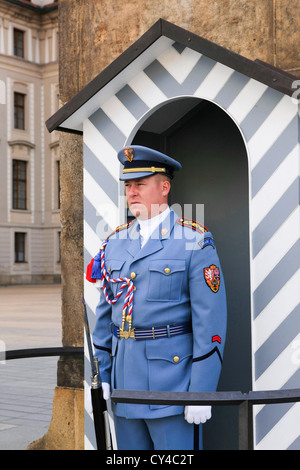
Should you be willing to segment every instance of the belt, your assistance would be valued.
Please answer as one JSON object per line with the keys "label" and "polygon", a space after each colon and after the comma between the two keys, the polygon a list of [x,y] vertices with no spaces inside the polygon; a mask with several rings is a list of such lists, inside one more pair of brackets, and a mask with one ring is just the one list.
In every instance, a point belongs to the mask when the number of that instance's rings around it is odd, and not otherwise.
{"label": "belt", "polygon": [[165,338],[173,336],[180,335],[192,332],[191,322],[186,322],[186,323],[174,325],[168,325],[159,327],[145,328],[134,328],[130,330],[123,330],[115,325],[112,325],[112,332],[116,338],[124,338],[126,339],[131,338],[135,340],[141,340],[154,339]]}

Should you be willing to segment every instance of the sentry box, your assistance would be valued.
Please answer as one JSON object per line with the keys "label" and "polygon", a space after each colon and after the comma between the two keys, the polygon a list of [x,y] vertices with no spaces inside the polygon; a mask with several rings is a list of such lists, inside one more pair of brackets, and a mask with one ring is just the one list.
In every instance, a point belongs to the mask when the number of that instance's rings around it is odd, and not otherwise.
{"label": "sentry box", "polygon": [[[300,310],[299,304],[300,294],[299,141],[299,112],[296,77],[258,60],[252,61],[166,21],[160,20],[47,121],[48,130],[83,134],[84,158],[84,267],[98,251],[102,240],[118,225],[127,221],[128,215],[125,204],[123,183],[119,181],[120,167],[116,154],[125,145],[138,144],[158,149],[180,161],[183,167],[178,178],[172,182],[171,205],[184,216],[203,220],[215,238],[226,282],[228,302],[228,327],[223,369],[218,390],[275,390],[299,388],[300,338],[299,330]],[[254,449],[300,449],[300,403],[254,406]],[[215,407],[212,419],[204,429],[204,447],[214,449],[237,448],[237,410],[230,410],[231,418],[227,419],[228,408]],[[91,325],[94,321],[94,313],[100,291],[93,285],[86,283],[85,294]],[[86,443],[93,448],[92,426],[86,422]]]}

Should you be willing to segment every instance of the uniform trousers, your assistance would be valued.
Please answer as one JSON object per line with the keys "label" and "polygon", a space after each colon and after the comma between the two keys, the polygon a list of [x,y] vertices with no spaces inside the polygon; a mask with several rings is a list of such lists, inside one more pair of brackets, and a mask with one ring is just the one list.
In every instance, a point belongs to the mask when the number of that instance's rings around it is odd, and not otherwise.
{"label": "uniform trousers", "polygon": [[[118,447],[118,450],[190,450],[194,449],[194,425],[189,423],[184,419],[184,415],[181,414],[162,418],[152,419],[129,419],[116,416],[114,417]],[[202,449],[202,426],[200,423],[199,428],[199,449]]]}

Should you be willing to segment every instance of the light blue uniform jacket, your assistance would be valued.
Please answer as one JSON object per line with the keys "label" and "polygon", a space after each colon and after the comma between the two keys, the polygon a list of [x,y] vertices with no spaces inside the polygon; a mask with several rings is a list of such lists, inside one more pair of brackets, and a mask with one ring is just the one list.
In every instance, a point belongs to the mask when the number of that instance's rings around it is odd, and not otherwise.
{"label": "light blue uniform jacket", "polygon": [[[201,233],[186,226],[182,226],[177,215],[172,210],[167,218],[142,248],[140,246],[139,227],[136,220],[131,226],[111,235],[105,249],[106,268],[110,271],[111,278],[132,277],[135,288],[133,300],[133,328],[149,328],[191,322],[193,332],[168,338],[152,339],[137,341],[131,338],[118,339],[112,333],[112,323],[120,327],[122,323],[122,311],[125,293],[112,305],[108,304],[101,289],[100,301],[96,310],[96,323],[93,335],[96,355],[101,363],[100,372],[102,381],[110,383],[112,388],[133,390],[172,391],[216,391],[221,369],[226,330],[226,304],[225,285],[217,252],[210,232]],[[129,418],[157,418],[182,413],[184,407],[178,406],[115,404],[115,414]],[[118,284],[110,284],[112,292],[107,290],[112,299],[118,290]],[[93,277],[99,278],[99,268],[97,274],[97,263],[93,264]],[[210,275],[217,272],[219,267],[220,278]],[[217,282],[216,287],[209,283],[211,278]]]}

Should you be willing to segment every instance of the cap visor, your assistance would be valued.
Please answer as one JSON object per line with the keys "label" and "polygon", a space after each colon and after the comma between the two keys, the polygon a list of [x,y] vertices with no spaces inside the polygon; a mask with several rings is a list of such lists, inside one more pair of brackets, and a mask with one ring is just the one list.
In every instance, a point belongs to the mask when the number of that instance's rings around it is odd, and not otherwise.
{"label": "cap visor", "polygon": [[123,181],[130,180],[139,179],[147,177],[152,176],[155,174],[161,174],[163,173],[147,172],[129,172],[131,173],[123,174],[119,177],[120,181]]}

